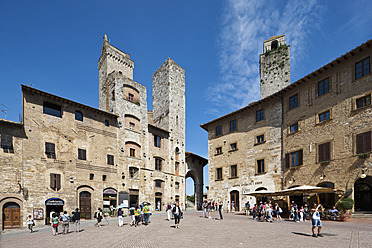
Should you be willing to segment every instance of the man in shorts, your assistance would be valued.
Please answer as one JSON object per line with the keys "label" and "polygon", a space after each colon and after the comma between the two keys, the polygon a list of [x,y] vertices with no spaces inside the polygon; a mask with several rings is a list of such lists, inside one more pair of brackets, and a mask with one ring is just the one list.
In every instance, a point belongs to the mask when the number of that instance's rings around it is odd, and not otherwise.
{"label": "man in shorts", "polygon": [[[324,211],[323,210],[323,208],[321,204],[318,205],[314,204],[311,210],[312,218],[312,233],[313,233],[312,237],[323,237],[322,233],[321,235],[322,223],[320,219],[320,212]],[[318,235],[315,234],[315,230],[317,226],[318,228]]]}

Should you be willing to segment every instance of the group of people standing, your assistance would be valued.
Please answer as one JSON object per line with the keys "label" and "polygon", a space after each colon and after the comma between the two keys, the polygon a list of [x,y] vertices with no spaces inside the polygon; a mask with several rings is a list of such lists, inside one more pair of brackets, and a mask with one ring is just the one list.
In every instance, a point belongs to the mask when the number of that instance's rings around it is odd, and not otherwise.
{"label": "group of people standing", "polygon": [[[150,207],[148,203],[145,203],[140,206],[136,205],[134,208],[133,206],[129,209],[129,213],[131,220],[129,224],[130,226],[134,226],[137,227],[140,223],[140,222],[145,225],[149,225],[147,224],[151,223],[150,216],[152,215]],[[121,225],[120,224],[120,218],[119,220],[119,226],[123,226]],[[118,212],[122,212],[120,208]]]}
{"label": "group of people standing", "polygon": [[51,225],[52,229],[53,235],[54,236],[59,234],[58,227],[62,225],[62,234],[66,234],[69,233],[69,229],[70,221],[72,221],[75,227],[75,233],[80,232],[80,213],[78,208],[77,207],[73,213],[72,211],[73,216],[71,218],[70,215],[66,212],[68,211],[60,212],[59,214],[53,211],[50,214]]}
{"label": "group of people standing", "polygon": [[270,201],[262,203],[261,201],[260,204],[254,204],[254,207],[252,209],[253,220],[258,220],[270,222],[273,222],[273,217],[275,214],[276,220],[277,221],[282,221],[281,214],[283,211],[280,206],[276,202],[274,206],[272,205],[271,201]]}
{"label": "group of people standing", "polygon": [[203,217],[211,219],[212,218],[211,213],[214,211],[218,211],[219,213],[220,220],[223,220],[222,212],[223,208],[223,204],[221,200],[215,201],[208,200],[210,201],[205,200],[202,205],[203,211]]}

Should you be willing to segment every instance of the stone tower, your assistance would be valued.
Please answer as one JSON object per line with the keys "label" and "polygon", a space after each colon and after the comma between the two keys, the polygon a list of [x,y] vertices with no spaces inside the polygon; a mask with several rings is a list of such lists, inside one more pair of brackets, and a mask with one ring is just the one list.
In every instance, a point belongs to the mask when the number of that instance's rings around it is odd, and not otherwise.
{"label": "stone tower", "polygon": [[184,176],[186,172],[185,151],[185,71],[172,60],[169,57],[154,74],[153,77],[153,121],[155,125],[168,131],[170,136],[169,148],[171,160],[170,163],[174,164],[175,175],[179,174]]}
{"label": "stone tower", "polygon": [[121,51],[115,47],[111,45],[107,39],[106,33],[103,38],[103,43],[101,51],[101,55],[98,62],[99,78],[99,108],[103,109],[108,111],[107,100],[105,95],[102,95],[103,91],[102,88],[105,85],[108,75],[114,71],[115,71],[132,80],[133,80],[133,74],[134,62],[130,59],[130,55]]}
{"label": "stone tower", "polygon": [[263,45],[263,54],[260,55],[260,83],[261,99],[271,95],[279,91],[284,88],[290,84],[290,46],[285,44],[285,35],[281,35],[279,36],[275,36],[265,41]]}

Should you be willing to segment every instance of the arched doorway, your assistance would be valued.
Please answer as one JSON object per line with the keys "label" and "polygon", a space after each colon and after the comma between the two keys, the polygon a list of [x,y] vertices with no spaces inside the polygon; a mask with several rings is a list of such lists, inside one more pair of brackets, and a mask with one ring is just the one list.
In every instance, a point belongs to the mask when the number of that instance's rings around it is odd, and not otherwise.
{"label": "arched doorway", "polygon": [[18,228],[21,226],[20,215],[20,207],[17,203],[13,202],[7,202],[9,203],[5,203],[3,207],[3,225],[4,229],[7,229]]}
{"label": "arched doorway", "polygon": [[154,207],[156,211],[161,211],[162,203],[162,193],[160,192],[156,192],[155,195],[155,205]]}
{"label": "arched doorway", "polygon": [[359,179],[355,182],[354,187],[355,212],[356,211],[372,211],[372,177],[368,176],[364,179]]}
{"label": "arched doorway", "polygon": [[90,219],[91,219],[91,215],[92,211],[91,206],[91,193],[87,191],[83,191],[79,193],[79,206],[81,214],[81,218]]}
{"label": "arched doorway", "polygon": [[58,213],[63,212],[64,205],[64,201],[62,199],[56,198],[51,198],[45,201],[46,210],[46,213],[45,224],[48,225],[50,224],[51,217],[51,213],[55,213],[60,214]]}
{"label": "arched doorway", "polygon": [[234,190],[230,192],[230,198],[231,210],[232,208],[232,203],[234,203],[235,207],[235,211],[239,211],[240,202],[239,201],[239,191],[235,190]]}
{"label": "arched doorway", "polygon": [[[267,197],[259,197],[255,198],[257,199],[257,204],[260,204],[262,201],[262,203],[267,202],[268,198],[267,200]],[[256,191],[265,191],[263,190],[267,191],[267,188],[263,187],[260,187],[255,190]]]}
{"label": "arched doorway", "polygon": [[106,188],[103,192],[103,211],[104,213],[109,212],[112,214],[111,212],[110,212],[112,208],[116,208],[117,204],[117,190],[116,190],[113,188]]}
{"label": "arched doorway", "polygon": [[[202,180],[198,174],[193,170],[189,170],[186,175],[186,187],[191,187],[187,185],[189,184],[187,183],[194,183],[193,191],[191,195],[192,196],[193,194],[194,198],[194,205],[195,209],[200,209],[202,208],[203,194],[203,187]],[[191,205],[191,201],[188,205],[189,206]],[[187,188],[186,191],[188,190]]]}

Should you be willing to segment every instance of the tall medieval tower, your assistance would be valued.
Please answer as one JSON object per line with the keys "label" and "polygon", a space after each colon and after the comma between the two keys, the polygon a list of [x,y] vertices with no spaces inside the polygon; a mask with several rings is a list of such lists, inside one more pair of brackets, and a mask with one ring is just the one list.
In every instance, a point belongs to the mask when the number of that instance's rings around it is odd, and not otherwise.
{"label": "tall medieval tower", "polygon": [[271,95],[279,91],[284,88],[290,84],[290,46],[285,44],[285,35],[281,35],[279,36],[275,36],[265,41],[263,45],[263,54],[260,55],[260,77],[261,99]]}
{"label": "tall medieval tower", "polygon": [[170,163],[174,168],[174,172],[176,176],[180,175],[185,176],[186,172],[185,151],[185,75],[185,71],[172,60],[169,57],[153,75],[153,120],[155,125],[168,131],[170,135],[169,150],[171,159]]}

